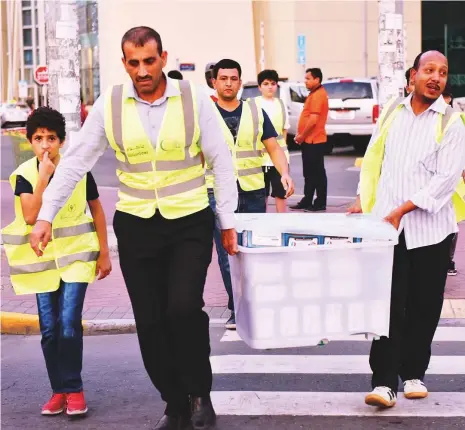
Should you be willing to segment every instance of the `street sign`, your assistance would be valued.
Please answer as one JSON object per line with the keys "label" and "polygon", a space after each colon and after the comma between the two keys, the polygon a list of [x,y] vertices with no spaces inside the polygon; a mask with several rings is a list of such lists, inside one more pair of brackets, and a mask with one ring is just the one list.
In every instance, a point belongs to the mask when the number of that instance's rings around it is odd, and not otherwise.
{"label": "street sign", "polygon": [[298,64],[304,65],[306,62],[306,36],[304,35],[298,35],[297,40],[297,56]]}
{"label": "street sign", "polygon": [[181,63],[179,66],[179,70],[182,71],[195,71],[195,64],[193,63]]}
{"label": "street sign", "polygon": [[19,95],[20,98],[27,98],[28,96],[28,82],[24,80],[20,80],[18,83]]}
{"label": "street sign", "polygon": [[44,85],[48,84],[49,80],[48,67],[43,65],[37,67],[34,72],[34,79],[36,83],[40,85]]}

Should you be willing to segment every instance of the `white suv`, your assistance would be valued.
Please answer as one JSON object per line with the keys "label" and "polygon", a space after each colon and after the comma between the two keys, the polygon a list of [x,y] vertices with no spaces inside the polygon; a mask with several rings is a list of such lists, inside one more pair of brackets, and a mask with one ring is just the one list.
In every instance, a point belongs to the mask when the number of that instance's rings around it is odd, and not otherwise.
{"label": "white suv", "polygon": [[[309,91],[303,82],[298,82],[280,81],[278,84],[278,89],[277,96],[281,98],[283,101],[288,113],[290,126],[287,136],[287,144],[290,149],[296,149],[299,147],[294,143],[294,138],[297,131],[297,127],[304,103],[309,93]],[[259,96],[261,95],[256,82],[251,82],[243,85],[238,95],[238,98],[245,101],[250,98]]]}
{"label": "white suv", "polygon": [[326,130],[328,137],[328,152],[330,152],[334,146],[354,146],[357,152],[364,153],[375,126],[377,120],[379,116],[378,91],[378,87],[377,80],[372,78],[332,78],[322,82],[328,94],[329,100],[329,112],[326,126]]}

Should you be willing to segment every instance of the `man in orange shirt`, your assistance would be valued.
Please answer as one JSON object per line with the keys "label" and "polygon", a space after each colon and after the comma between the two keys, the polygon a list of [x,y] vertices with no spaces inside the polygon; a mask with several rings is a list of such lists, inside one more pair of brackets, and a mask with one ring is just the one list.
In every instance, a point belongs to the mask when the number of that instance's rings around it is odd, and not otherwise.
{"label": "man in orange shirt", "polygon": [[[321,84],[323,78],[321,69],[317,68],[311,68],[306,70],[305,82],[306,86],[310,93],[305,102],[303,110],[299,120],[298,131],[294,141],[302,147],[303,174],[305,179],[304,197],[297,205],[291,206],[291,209],[301,209],[313,212],[322,211],[326,210],[327,196],[327,178],[324,163],[324,159],[327,137],[325,129],[329,108],[327,92]],[[315,190],[317,198],[313,201]]]}

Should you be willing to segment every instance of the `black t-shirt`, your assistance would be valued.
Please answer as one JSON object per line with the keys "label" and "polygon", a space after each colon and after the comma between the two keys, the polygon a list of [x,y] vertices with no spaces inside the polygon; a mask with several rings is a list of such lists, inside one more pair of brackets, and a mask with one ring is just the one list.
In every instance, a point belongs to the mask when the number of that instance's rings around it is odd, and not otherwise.
{"label": "black t-shirt", "polygon": [[[86,190],[86,201],[90,201],[98,199],[99,195],[97,186],[92,174],[89,172],[87,173]],[[22,176],[18,175],[16,179],[16,183],[14,195],[19,196],[24,193],[29,194],[33,194],[33,189],[32,184],[28,181]],[[54,177],[52,176],[50,180]],[[39,161],[38,166],[39,168]]]}
{"label": "black t-shirt", "polygon": [[[220,113],[232,134],[235,142],[239,126],[242,113],[243,102],[241,101],[239,106],[233,111],[228,111],[221,108],[217,103],[216,105]],[[262,141],[266,140],[270,138],[277,137],[278,135],[269,117],[266,112],[262,109],[264,119],[263,124],[263,130]]]}

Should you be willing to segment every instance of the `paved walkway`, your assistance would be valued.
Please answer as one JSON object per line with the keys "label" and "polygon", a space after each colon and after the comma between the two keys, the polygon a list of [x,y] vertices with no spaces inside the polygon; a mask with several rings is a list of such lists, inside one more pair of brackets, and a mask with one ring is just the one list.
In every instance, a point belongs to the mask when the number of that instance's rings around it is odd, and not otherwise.
{"label": "paved walkway", "polygon": [[[133,313],[116,256],[113,260],[113,270],[110,276],[89,286],[85,301],[83,319],[88,320],[117,319],[133,319]],[[213,319],[225,318],[230,315],[227,309],[227,296],[223,286],[221,276],[217,262],[216,252],[214,249],[212,261],[208,273],[204,296],[205,309]],[[1,310],[8,312],[17,312],[29,314],[37,314],[35,295],[16,296],[11,288],[5,256],[2,251],[1,264]],[[447,279],[446,299],[465,299],[465,225],[461,225],[462,233],[459,237],[456,255],[457,268],[459,272],[458,276]],[[102,202],[106,211],[108,221],[112,220],[116,198],[115,190],[102,188],[100,190]],[[2,214],[2,221],[0,225],[4,226],[12,220],[13,214],[11,193],[2,192],[1,200]],[[453,318],[459,315],[465,314],[464,301],[446,302],[443,316],[447,318]],[[348,202],[337,201],[328,207],[330,212],[344,212]],[[275,208],[271,199],[269,211],[274,212]],[[2,183],[2,191],[6,191],[4,187],[5,183]]]}

